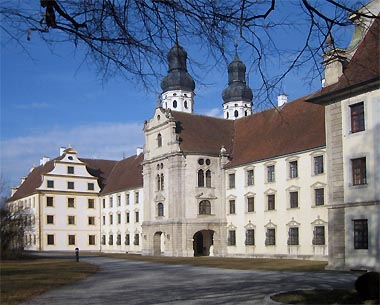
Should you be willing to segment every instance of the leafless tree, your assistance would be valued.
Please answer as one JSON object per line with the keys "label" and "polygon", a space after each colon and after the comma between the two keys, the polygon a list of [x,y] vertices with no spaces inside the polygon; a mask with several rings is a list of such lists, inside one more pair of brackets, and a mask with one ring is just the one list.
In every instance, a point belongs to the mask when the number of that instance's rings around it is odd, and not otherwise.
{"label": "leafless tree", "polygon": [[[86,57],[92,59],[105,77],[119,72],[130,78],[137,78],[149,87],[161,74],[162,64],[165,63],[167,50],[177,39],[183,46],[196,45],[206,49],[210,57],[205,60],[209,65],[208,69],[231,60],[233,50],[234,40],[239,39],[239,48],[250,54],[248,67],[261,79],[263,91],[267,92],[279,85],[289,72],[309,64],[309,78],[314,78],[321,74],[320,68],[321,56],[326,39],[333,33],[351,24],[347,17],[365,4],[366,0],[292,0],[288,1],[264,0],[222,1],[206,0],[65,0],[15,1],[2,1],[0,8],[2,19],[1,27],[4,32],[24,46],[26,41],[32,39],[37,33],[48,43],[57,43],[70,40],[76,47],[85,47]],[[290,41],[295,34],[299,38],[294,46],[279,43],[278,37],[288,36]],[[279,67],[277,75],[269,74],[267,68],[271,61],[277,61]],[[371,18],[377,18],[369,13],[362,13]]]}

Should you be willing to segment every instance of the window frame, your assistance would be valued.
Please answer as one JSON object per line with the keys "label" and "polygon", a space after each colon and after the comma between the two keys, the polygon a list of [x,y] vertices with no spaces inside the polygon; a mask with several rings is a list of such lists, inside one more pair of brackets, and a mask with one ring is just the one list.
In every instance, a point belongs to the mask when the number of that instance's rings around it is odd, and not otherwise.
{"label": "window frame", "polygon": [[368,219],[353,219],[353,233],[354,237],[353,241],[355,250],[367,250],[369,249],[368,226]]}
{"label": "window frame", "polygon": [[289,227],[288,234],[288,240],[287,242],[288,246],[299,246],[299,227]]}
{"label": "window frame", "polygon": [[74,174],[74,166],[67,166],[67,174]]}
{"label": "window frame", "polygon": [[[247,196],[247,212],[250,213],[255,212],[255,196]],[[252,202],[249,201],[251,200]],[[251,205],[251,209],[250,207]]]}
{"label": "window frame", "polygon": [[271,165],[267,165],[266,168],[267,177],[266,182],[269,183],[274,183],[275,181],[275,165],[273,164],[269,164]]}
{"label": "window frame", "polygon": [[74,181],[67,181],[67,189],[72,190],[74,190],[75,189],[75,185]]}
{"label": "window frame", "polygon": [[289,161],[289,179],[293,179],[298,178],[298,161],[296,160],[291,160],[293,161]]}
{"label": "window frame", "polygon": [[316,246],[325,246],[326,244],[326,229],[324,225],[315,225],[313,229],[313,237],[312,244]]}
{"label": "window frame", "polygon": [[269,194],[265,195],[267,196],[267,207],[266,211],[272,211],[276,210],[276,197],[274,193],[273,194]]}
{"label": "window frame", "polygon": [[246,172],[247,186],[253,186],[254,184],[254,169],[250,168],[251,169],[247,169]]}
{"label": "window frame", "polygon": [[[266,228],[266,233],[265,246],[275,246],[276,244],[276,228],[275,228],[269,227],[271,228]],[[273,234],[271,233],[269,232],[273,232]]]}
{"label": "window frame", "polygon": [[228,231],[228,235],[227,242],[228,246],[236,246],[236,230],[234,229],[229,229]]}
{"label": "window frame", "polygon": [[367,184],[367,180],[366,157],[359,157],[361,158],[357,158],[351,159],[351,166],[352,172],[351,170],[352,176],[352,185],[354,186],[365,185]]}
{"label": "window frame", "polygon": [[211,215],[211,202],[208,200],[201,200],[199,203],[198,207],[199,207],[198,211],[199,215]]}
{"label": "window frame", "polygon": [[289,191],[289,208],[292,209],[299,208],[299,191],[297,190],[295,191]]}
{"label": "window frame", "polygon": [[229,189],[234,189],[236,186],[236,177],[235,173],[229,173],[228,176],[229,185]]}
{"label": "window frame", "polygon": [[54,207],[54,197],[52,196],[47,196],[46,199],[46,207]]}
{"label": "window frame", "polygon": [[54,180],[47,180],[47,185],[46,183],[47,188],[54,188]]}
{"label": "window frame", "polygon": [[314,172],[314,176],[324,174],[324,155],[315,155],[317,156],[313,156]]}
{"label": "window frame", "polygon": [[[324,206],[325,204],[325,188],[321,187],[317,187],[319,188],[314,188],[314,206]],[[322,197],[322,202],[320,201],[321,199]]]}
{"label": "window frame", "polygon": [[255,229],[253,228],[248,228],[250,229],[246,229],[246,236],[245,245],[248,246],[255,246]]}
{"label": "window frame", "polygon": [[360,102],[349,105],[350,109],[350,131],[351,133],[355,133],[363,131],[365,131],[365,112],[364,101]]}

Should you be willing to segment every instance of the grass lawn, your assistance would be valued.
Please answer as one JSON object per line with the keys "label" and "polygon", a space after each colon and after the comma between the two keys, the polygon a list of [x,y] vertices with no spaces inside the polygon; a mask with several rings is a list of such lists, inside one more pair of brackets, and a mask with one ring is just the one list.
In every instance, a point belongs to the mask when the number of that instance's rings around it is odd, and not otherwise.
{"label": "grass lawn", "polygon": [[355,304],[372,305],[379,304],[379,300],[369,300],[365,301],[361,299],[355,290],[334,289],[330,290],[320,290],[302,290],[290,292],[283,293],[272,296],[272,300],[283,303],[292,304],[332,304],[336,305],[345,304]]}
{"label": "grass lawn", "polygon": [[83,262],[75,262],[74,260],[51,258],[27,258],[19,260],[1,260],[1,298],[0,302],[2,305],[11,304],[18,304],[33,296],[38,295],[51,289],[83,279],[96,272],[99,267]]}
{"label": "grass lawn", "polygon": [[211,267],[228,269],[249,270],[265,270],[288,271],[324,271],[324,270],[328,262],[320,261],[301,260],[289,259],[281,259],[247,258],[234,258],[212,257],[177,257],[155,256],[144,256],[132,254],[103,254],[103,256],[125,259],[172,264],[181,264],[197,266]]}

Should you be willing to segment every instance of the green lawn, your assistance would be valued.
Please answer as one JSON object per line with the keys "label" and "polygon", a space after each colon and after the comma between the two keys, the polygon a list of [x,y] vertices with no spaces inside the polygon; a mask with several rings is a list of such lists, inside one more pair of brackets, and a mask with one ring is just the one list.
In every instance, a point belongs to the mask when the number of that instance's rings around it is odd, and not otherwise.
{"label": "green lawn", "polygon": [[83,262],[75,262],[74,260],[50,258],[27,258],[19,260],[1,260],[1,298],[0,305],[16,304],[20,303],[33,296],[38,295],[51,289],[83,279],[95,273],[99,267]]}

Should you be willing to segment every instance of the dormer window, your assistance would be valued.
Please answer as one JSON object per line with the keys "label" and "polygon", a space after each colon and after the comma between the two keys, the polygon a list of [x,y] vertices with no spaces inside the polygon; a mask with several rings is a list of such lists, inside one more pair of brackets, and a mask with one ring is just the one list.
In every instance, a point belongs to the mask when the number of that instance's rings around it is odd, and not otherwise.
{"label": "dormer window", "polygon": [[162,138],[161,134],[158,134],[157,139],[157,146],[160,147],[162,146]]}

